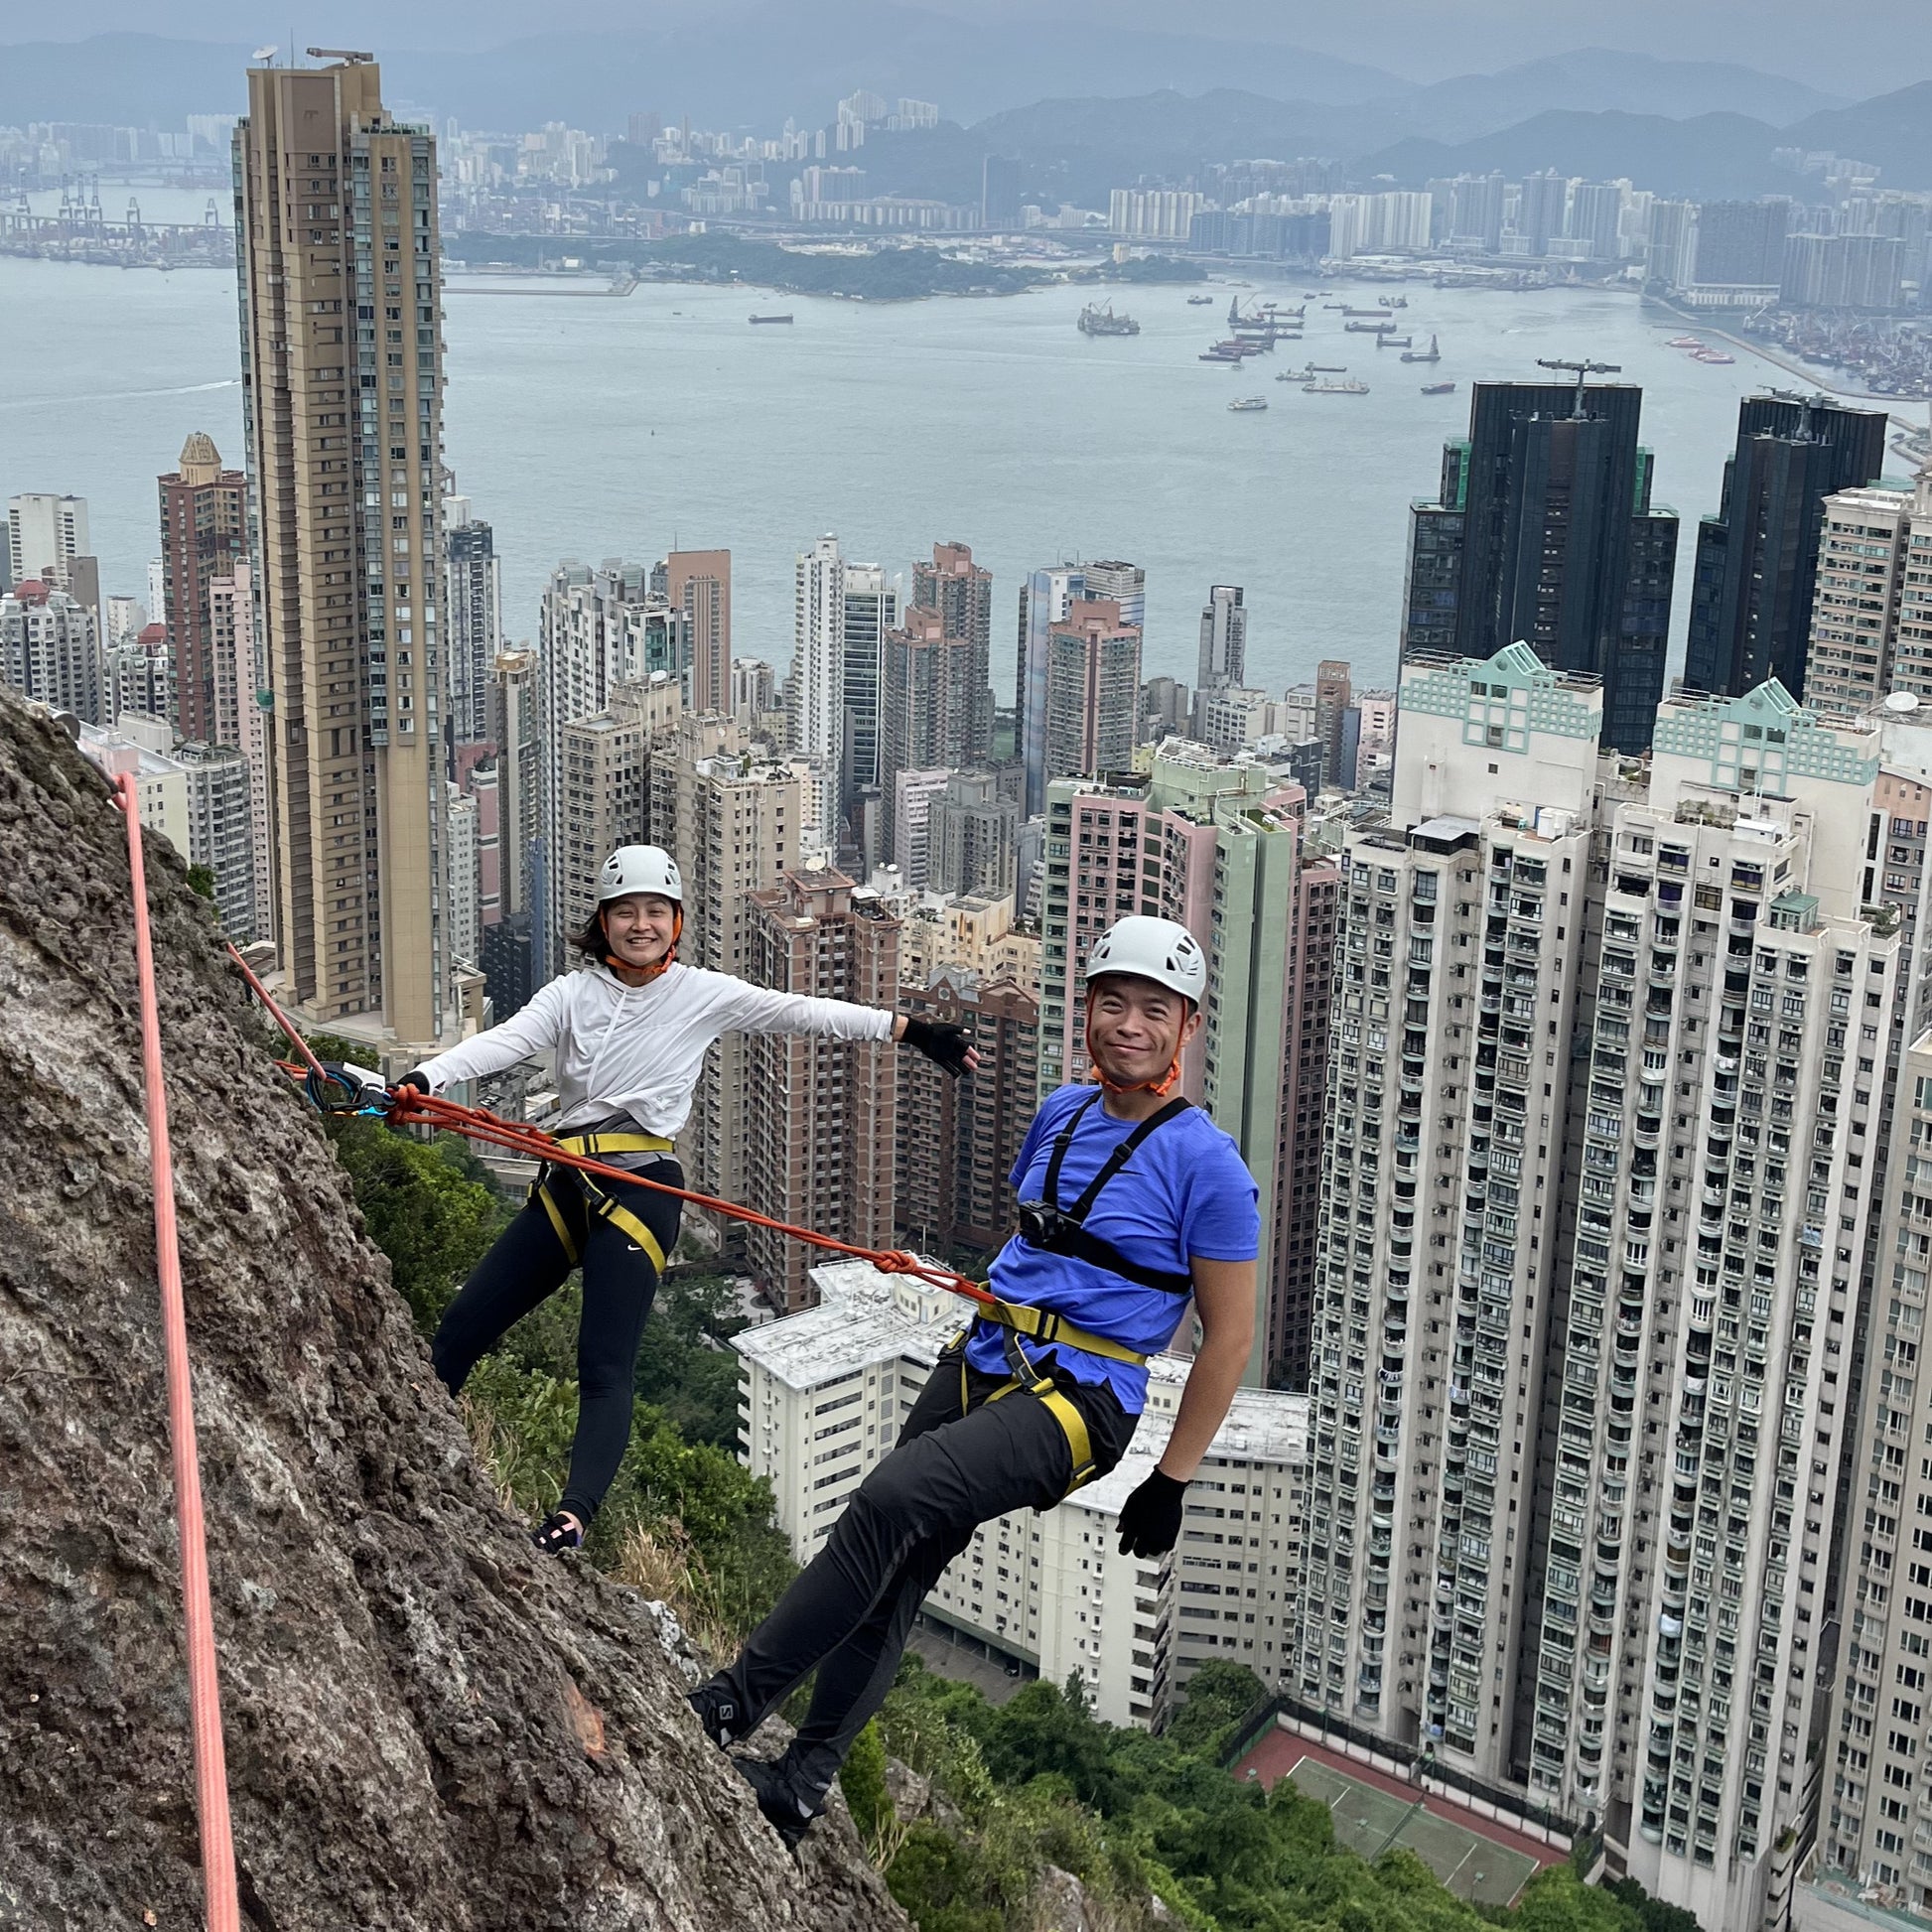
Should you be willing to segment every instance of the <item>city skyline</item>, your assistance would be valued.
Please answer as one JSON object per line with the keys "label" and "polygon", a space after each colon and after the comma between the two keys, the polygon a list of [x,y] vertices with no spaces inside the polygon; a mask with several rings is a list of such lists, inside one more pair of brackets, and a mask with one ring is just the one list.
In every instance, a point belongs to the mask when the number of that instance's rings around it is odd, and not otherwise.
{"label": "city skyline", "polygon": [[[1932,1790],[1919,1785],[1931,1577],[1900,1526],[1932,1508],[1917,1366],[1932,1202],[1913,1195],[1932,1111],[1932,455],[1876,411],[1764,388],[1712,342],[1859,283],[1871,329],[1919,342],[1899,304],[1932,295],[1932,197],[1883,191],[1873,165],[1798,153],[1795,196],[1675,201],[1548,168],[1358,191],[1319,159],[1228,164],[1202,188],[1111,190],[1101,257],[1142,277],[1000,357],[1044,311],[960,303],[903,415],[861,410],[909,312],[709,307],[625,273],[569,299],[497,280],[500,368],[482,369],[497,444],[482,457],[447,437],[446,270],[461,254],[444,210],[607,187],[613,144],[552,126],[508,169],[485,138],[400,119],[374,63],[350,53],[322,68],[253,66],[233,147],[244,468],[202,426],[141,480],[158,551],[145,604],[99,559],[85,474],[38,475],[8,499],[0,667],[142,804],[303,1024],[346,1036],[388,1079],[571,983],[632,1016],[737,980],[876,1010],[864,1028],[720,1039],[678,1124],[646,1138],[696,1185],[686,1256],[770,1319],[741,1335],[737,1447],[796,1557],[811,1557],[935,1358],[936,1295],[815,1262],[799,1228],[891,1263],[903,1241],[977,1275],[1016,1224],[1011,1170],[1040,1101],[1092,1076],[1085,969],[1121,918],[1158,918],[1198,1002],[1163,1083],[1227,1137],[1254,1182],[1260,1247],[1240,1388],[1157,1567],[1105,1555],[1127,1485],[1104,1477],[1053,1520],[991,1519],[937,1585],[927,1612],[1017,1671],[1065,1672],[1114,1724],[1164,1726],[1206,1664],[1246,1663],[1286,1725],[1457,1787],[1718,1931],[1788,1932],[1799,1893],[1845,1879],[1932,1919]],[[964,228],[938,200],[867,194],[858,156],[934,133],[936,102],[858,89],[769,158],[639,109],[621,144],[696,219],[768,213],[763,158],[798,166],[800,226]],[[1296,572],[1356,605],[1388,592],[1395,676],[1310,625],[1286,679],[1266,628]],[[624,970],[597,895],[606,854],[662,846],[674,956]],[[1544,303],[1610,339],[1439,381],[1443,338]],[[591,1074],[540,1052],[464,1092],[538,1127],[583,1129]],[[890,446],[929,487],[893,506],[893,550],[851,535],[835,453],[886,476]],[[806,501],[756,401],[804,384],[831,395]],[[650,405],[562,343],[648,326]],[[1154,398],[1195,437],[1195,469],[1172,453],[1103,394]],[[976,441],[992,392],[1030,398],[1023,461]],[[1163,1360],[1140,1454],[1163,1444],[1183,1363]],[[724,451],[722,499],[684,465],[693,429]],[[1110,545],[1066,544],[1038,508],[1066,499]],[[1252,355],[1291,391],[1224,404]],[[970,1079],[940,1071],[935,1025],[975,1043]],[[1311,495],[1353,516],[1345,544],[1311,537]],[[1692,556],[1666,492],[1709,491]],[[596,464],[616,457],[649,496],[607,498]],[[520,572],[550,548],[522,644]]]}

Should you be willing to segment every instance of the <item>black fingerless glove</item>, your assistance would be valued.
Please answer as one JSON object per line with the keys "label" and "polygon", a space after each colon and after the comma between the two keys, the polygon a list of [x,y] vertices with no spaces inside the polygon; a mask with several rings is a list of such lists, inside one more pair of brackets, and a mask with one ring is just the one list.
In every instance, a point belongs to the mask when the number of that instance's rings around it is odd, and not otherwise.
{"label": "black fingerless glove", "polygon": [[1125,1501],[1119,1514],[1120,1554],[1143,1558],[1166,1556],[1175,1545],[1181,1526],[1186,1483],[1170,1477],[1157,1467]]}
{"label": "black fingerless glove", "polygon": [[918,1050],[955,1078],[968,1070],[967,1055],[970,1048],[970,1037],[965,1028],[950,1023],[931,1023],[907,1016],[900,1043]]}
{"label": "black fingerless glove", "polygon": [[433,1089],[430,1081],[424,1070],[417,1068],[403,1075],[393,1085],[390,1090],[392,1097],[399,1097],[410,1091],[425,1097],[431,1097]]}

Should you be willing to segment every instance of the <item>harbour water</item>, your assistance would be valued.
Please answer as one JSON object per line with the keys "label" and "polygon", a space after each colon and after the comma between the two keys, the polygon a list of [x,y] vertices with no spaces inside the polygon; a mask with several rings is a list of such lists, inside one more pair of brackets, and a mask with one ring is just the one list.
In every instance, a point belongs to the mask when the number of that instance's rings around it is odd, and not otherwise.
{"label": "harbour water", "polygon": [[[1146,672],[1192,678],[1200,604],[1217,581],[1246,587],[1250,681],[1273,689],[1311,675],[1318,658],[1352,658],[1359,683],[1388,679],[1395,660],[1410,499],[1435,492],[1444,439],[1464,433],[1474,379],[1538,379],[1538,356],[1610,361],[1645,389],[1644,438],[1657,453],[1657,494],[1684,518],[1674,626],[1680,662],[1697,518],[1716,509],[1739,395],[1794,379],[1741,347],[1732,365],[1700,364],[1665,344],[1686,325],[1629,297],[1577,289],[1512,294],[1409,287],[1398,333],[1441,337],[1441,363],[1405,366],[1321,303],[1372,304],[1376,290],[1330,285],[1308,306],[1308,337],[1234,370],[1195,359],[1220,329],[1229,289],[1215,283],[1215,308],[1188,308],[1185,287],[1113,290],[1114,306],[1141,321],[1138,337],[1087,338],[1074,325],[1088,292],[1066,287],[1015,298],[879,305],[783,296],[793,327],[751,329],[747,316],[775,306],[763,291],[656,284],[614,298],[599,281],[453,277],[447,287],[448,455],[477,513],[494,523],[511,636],[532,636],[543,580],[560,557],[652,559],[676,544],[733,550],[736,651],[784,663],[791,649],[793,553],[831,530],[854,557],[905,573],[935,539],[967,541],[996,577],[995,686],[1010,695],[1018,584],[1025,570],[1070,555],[1130,558],[1148,569]],[[241,460],[234,286],[221,271],[132,271],[0,258],[0,491],[63,490],[87,496],[104,588],[141,594],[157,540],[155,483],[192,430],[209,431],[230,463]],[[1370,394],[1311,394],[1268,378],[1309,361],[1345,365]],[[1267,412],[1229,413],[1229,398],[1266,390]],[[1454,395],[1423,396],[1422,383],[1446,379]],[[1300,288],[1241,291],[1299,302]]]}

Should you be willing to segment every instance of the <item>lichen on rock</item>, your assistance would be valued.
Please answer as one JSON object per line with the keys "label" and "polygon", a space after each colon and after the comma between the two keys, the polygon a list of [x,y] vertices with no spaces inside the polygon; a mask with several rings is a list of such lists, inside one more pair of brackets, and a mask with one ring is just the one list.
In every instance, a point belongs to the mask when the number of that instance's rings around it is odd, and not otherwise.
{"label": "lichen on rock", "polygon": [[[147,860],[243,1922],[261,1932],[883,1932],[905,1925],[841,1813],[815,1830],[794,1862],[682,1702],[689,1668],[660,1608],[580,1565],[539,1558],[491,1492],[315,1118],[277,1072],[210,917],[166,842],[150,837]],[[0,693],[0,1925],[32,1927],[199,1927],[202,1905],[123,822],[102,779],[52,722]]]}

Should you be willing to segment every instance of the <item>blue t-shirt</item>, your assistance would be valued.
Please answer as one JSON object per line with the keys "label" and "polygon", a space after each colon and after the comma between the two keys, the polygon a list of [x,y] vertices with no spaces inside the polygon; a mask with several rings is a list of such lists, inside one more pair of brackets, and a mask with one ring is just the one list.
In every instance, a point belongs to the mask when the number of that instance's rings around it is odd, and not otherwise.
{"label": "blue t-shirt", "polygon": [[[1186,1274],[1190,1257],[1237,1262],[1255,1260],[1259,1249],[1258,1190],[1232,1140],[1195,1107],[1156,1128],[1104,1187],[1085,1220],[1086,1227],[1129,1259],[1157,1270]],[[1167,1347],[1188,1306],[1188,1298],[1128,1281],[1079,1258],[1042,1252],[1016,1234],[1001,1251],[990,1269],[990,1285],[1003,1299],[1055,1311],[1080,1326],[1147,1355]],[[1039,1107],[1010,1176],[1020,1199],[1043,1199],[1052,1144],[1069,1117],[1095,1095],[1093,1085],[1067,1085],[1052,1092]],[[1069,1210],[1115,1147],[1131,1133],[1136,1123],[1115,1119],[1098,1101],[1083,1114],[1060,1169],[1057,1205]],[[1145,1408],[1147,1370],[1053,1342],[1063,1364],[1076,1379],[1110,1384],[1128,1414]],[[968,1364],[991,1373],[1005,1374],[1004,1329],[979,1322],[967,1347]]]}

